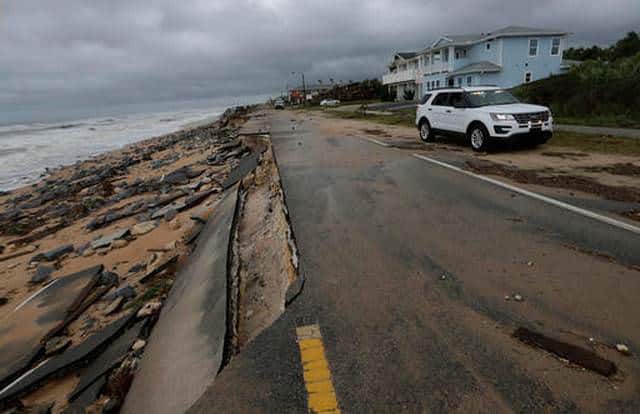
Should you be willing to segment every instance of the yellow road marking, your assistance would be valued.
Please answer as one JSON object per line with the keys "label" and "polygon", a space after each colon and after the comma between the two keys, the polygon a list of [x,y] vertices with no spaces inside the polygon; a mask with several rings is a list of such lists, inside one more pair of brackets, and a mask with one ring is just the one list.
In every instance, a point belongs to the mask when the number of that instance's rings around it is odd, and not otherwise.
{"label": "yellow road marking", "polygon": [[308,407],[313,413],[339,414],[340,412],[331,377],[330,369],[325,354],[319,326],[315,324],[296,328],[301,360],[303,365],[303,375],[308,396]]}

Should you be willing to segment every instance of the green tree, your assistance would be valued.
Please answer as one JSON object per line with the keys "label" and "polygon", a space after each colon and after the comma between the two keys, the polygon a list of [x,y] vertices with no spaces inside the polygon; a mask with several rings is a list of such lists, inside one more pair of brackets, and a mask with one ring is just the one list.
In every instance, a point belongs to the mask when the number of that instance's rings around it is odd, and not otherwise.
{"label": "green tree", "polygon": [[591,60],[606,61],[615,61],[623,58],[630,57],[640,52],[640,37],[637,33],[632,31],[609,48],[604,48],[594,45],[590,47],[569,48],[563,52],[563,57],[567,59],[583,61]]}
{"label": "green tree", "polygon": [[624,38],[620,40],[613,46],[609,50],[610,60],[614,61],[620,58],[629,57],[634,55],[640,52],[640,36],[635,32],[629,32]]}

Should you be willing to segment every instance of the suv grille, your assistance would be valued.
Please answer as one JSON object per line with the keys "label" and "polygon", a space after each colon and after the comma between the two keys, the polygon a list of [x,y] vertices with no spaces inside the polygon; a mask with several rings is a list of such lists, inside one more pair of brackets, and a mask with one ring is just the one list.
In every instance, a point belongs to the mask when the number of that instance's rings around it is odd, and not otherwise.
{"label": "suv grille", "polygon": [[546,122],[549,118],[549,111],[541,111],[543,112],[521,113],[517,114],[513,114],[514,117],[519,124],[526,124],[532,120],[537,121],[541,121]]}

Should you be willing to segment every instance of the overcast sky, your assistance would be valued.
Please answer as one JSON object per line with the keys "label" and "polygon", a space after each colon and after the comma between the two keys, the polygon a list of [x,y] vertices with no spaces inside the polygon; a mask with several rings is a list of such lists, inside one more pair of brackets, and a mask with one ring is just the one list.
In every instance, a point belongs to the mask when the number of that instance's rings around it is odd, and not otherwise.
{"label": "overcast sky", "polygon": [[278,92],[295,81],[291,71],[304,71],[308,82],[330,78],[346,80],[381,76],[393,51],[423,48],[441,33],[459,34],[487,31],[509,25],[519,25],[571,31],[573,43],[608,44],[623,36],[627,31],[640,29],[640,0],[576,1],[567,0],[505,1],[461,0],[430,1],[424,0],[7,0],[0,3],[0,111],[41,111],[119,105],[127,103],[153,102]]}

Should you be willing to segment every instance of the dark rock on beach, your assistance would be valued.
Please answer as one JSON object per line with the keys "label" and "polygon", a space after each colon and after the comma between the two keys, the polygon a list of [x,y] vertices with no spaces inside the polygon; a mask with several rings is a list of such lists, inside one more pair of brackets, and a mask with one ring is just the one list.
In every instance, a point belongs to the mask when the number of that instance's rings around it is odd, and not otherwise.
{"label": "dark rock on beach", "polygon": [[31,260],[32,262],[47,261],[52,261],[56,260],[60,258],[64,255],[73,252],[74,248],[72,244],[68,244],[56,248],[44,253],[40,253],[34,256]]}

